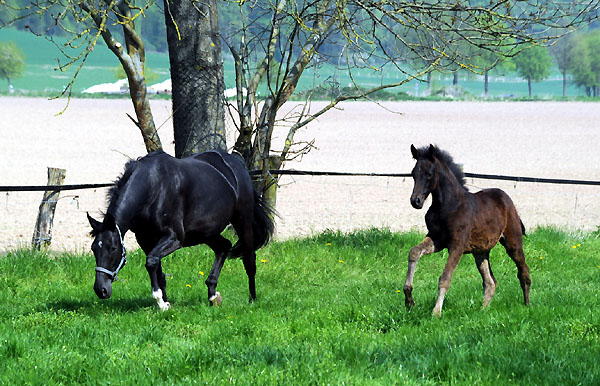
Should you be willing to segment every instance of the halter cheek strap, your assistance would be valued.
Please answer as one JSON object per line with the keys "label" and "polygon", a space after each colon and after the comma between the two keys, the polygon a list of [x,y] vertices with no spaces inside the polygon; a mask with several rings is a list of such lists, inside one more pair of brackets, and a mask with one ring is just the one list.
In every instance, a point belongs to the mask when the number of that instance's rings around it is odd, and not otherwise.
{"label": "halter cheek strap", "polygon": [[122,255],[121,260],[115,271],[111,271],[105,268],[96,266],[95,270],[98,272],[101,272],[106,274],[110,276],[112,281],[118,280],[117,275],[120,270],[126,263],[126,251],[123,238],[119,227],[117,224],[115,224],[116,228],[122,248]]}

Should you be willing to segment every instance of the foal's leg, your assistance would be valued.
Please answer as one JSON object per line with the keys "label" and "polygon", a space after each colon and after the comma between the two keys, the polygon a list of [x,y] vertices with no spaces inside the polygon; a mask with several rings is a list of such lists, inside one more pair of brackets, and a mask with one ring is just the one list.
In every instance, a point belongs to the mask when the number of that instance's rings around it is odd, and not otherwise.
{"label": "foal's leg", "polygon": [[152,296],[161,310],[168,310],[171,304],[166,301],[166,294],[161,290],[166,288],[166,281],[161,266],[161,259],[183,246],[173,231],[169,235],[162,237],[147,256],[146,261],[146,268],[150,277],[152,292]]}
{"label": "foal's leg", "polygon": [[496,282],[492,274],[489,262],[489,251],[487,252],[473,253],[477,267],[482,277],[483,283],[483,288],[484,294],[482,306],[487,307],[490,303],[494,295],[496,288]]}
{"label": "foal's leg", "polygon": [[442,308],[445,296],[450,286],[451,280],[454,272],[459,262],[465,247],[453,247],[449,249],[449,256],[443,272],[439,279],[438,290],[438,298],[436,304],[431,312],[435,316],[441,317],[442,312]]}
{"label": "foal's leg", "polygon": [[414,274],[416,269],[416,265],[418,261],[422,256],[426,254],[430,254],[436,252],[435,246],[433,241],[430,237],[426,237],[421,243],[411,248],[408,259],[408,267],[406,279],[404,286],[405,302],[405,306],[410,309],[415,303],[412,297],[413,283]]}
{"label": "foal's leg", "polygon": [[519,227],[518,234],[506,232],[504,235],[504,240],[502,243],[505,248],[507,253],[516,264],[518,271],[517,275],[523,292],[524,300],[524,305],[529,305],[529,293],[531,282],[529,268],[525,261],[522,243],[522,235]]}
{"label": "foal's leg", "polygon": [[219,306],[222,302],[222,297],[220,293],[215,290],[218,283],[218,279],[222,268],[229,252],[231,248],[231,242],[227,239],[220,235],[218,235],[206,242],[206,244],[215,252],[215,259],[211,270],[205,282],[208,289],[208,298],[210,305]]}

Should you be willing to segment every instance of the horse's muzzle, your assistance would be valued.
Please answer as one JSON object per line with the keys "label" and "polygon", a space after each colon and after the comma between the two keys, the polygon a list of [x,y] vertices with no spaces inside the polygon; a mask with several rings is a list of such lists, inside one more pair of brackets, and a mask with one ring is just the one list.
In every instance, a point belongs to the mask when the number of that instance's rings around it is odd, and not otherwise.
{"label": "horse's muzzle", "polygon": [[98,280],[98,278],[97,277],[94,286],[94,290],[97,296],[101,299],[109,299],[112,294],[112,284],[110,281],[106,280]]}

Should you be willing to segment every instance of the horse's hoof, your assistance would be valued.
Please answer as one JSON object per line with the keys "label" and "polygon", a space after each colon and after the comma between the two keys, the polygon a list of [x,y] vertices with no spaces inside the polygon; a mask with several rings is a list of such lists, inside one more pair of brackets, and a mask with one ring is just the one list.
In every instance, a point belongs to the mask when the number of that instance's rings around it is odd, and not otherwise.
{"label": "horse's hoof", "polygon": [[411,300],[406,299],[408,300],[405,300],[405,304],[406,308],[410,310],[415,304],[414,300],[410,299]]}
{"label": "horse's hoof", "polygon": [[219,307],[222,303],[223,299],[220,293],[221,292],[216,292],[214,296],[209,299],[211,306]]}
{"label": "horse's hoof", "polygon": [[161,311],[165,311],[169,310],[171,306],[170,302],[164,302],[161,304],[159,304],[159,308]]}
{"label": "horse's hoof", "polygon": [[442,314],[441,310],[439,310],[435,308],[434,308],[432,312],[432,316],[439,318],[441,318]]}

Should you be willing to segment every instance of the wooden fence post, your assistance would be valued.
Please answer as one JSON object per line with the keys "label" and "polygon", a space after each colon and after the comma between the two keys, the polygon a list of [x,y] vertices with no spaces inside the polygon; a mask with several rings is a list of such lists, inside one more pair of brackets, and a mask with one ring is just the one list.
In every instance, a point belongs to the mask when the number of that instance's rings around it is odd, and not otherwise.
{"label": "wooden fence post", "polygon": [[[59,190],[54,190],[52,191],[45,191],[41,203],[40,203],[38,215],[32,239],[32,247],[37,250],[40,250],[42,246],[47,247],[50,245],[52,237],[52,227],[56,206],[60,192]],[[66,170],[64,169],[54,168],[48,167],[48,180],[47,185],[62,185],[66,175]]]}

